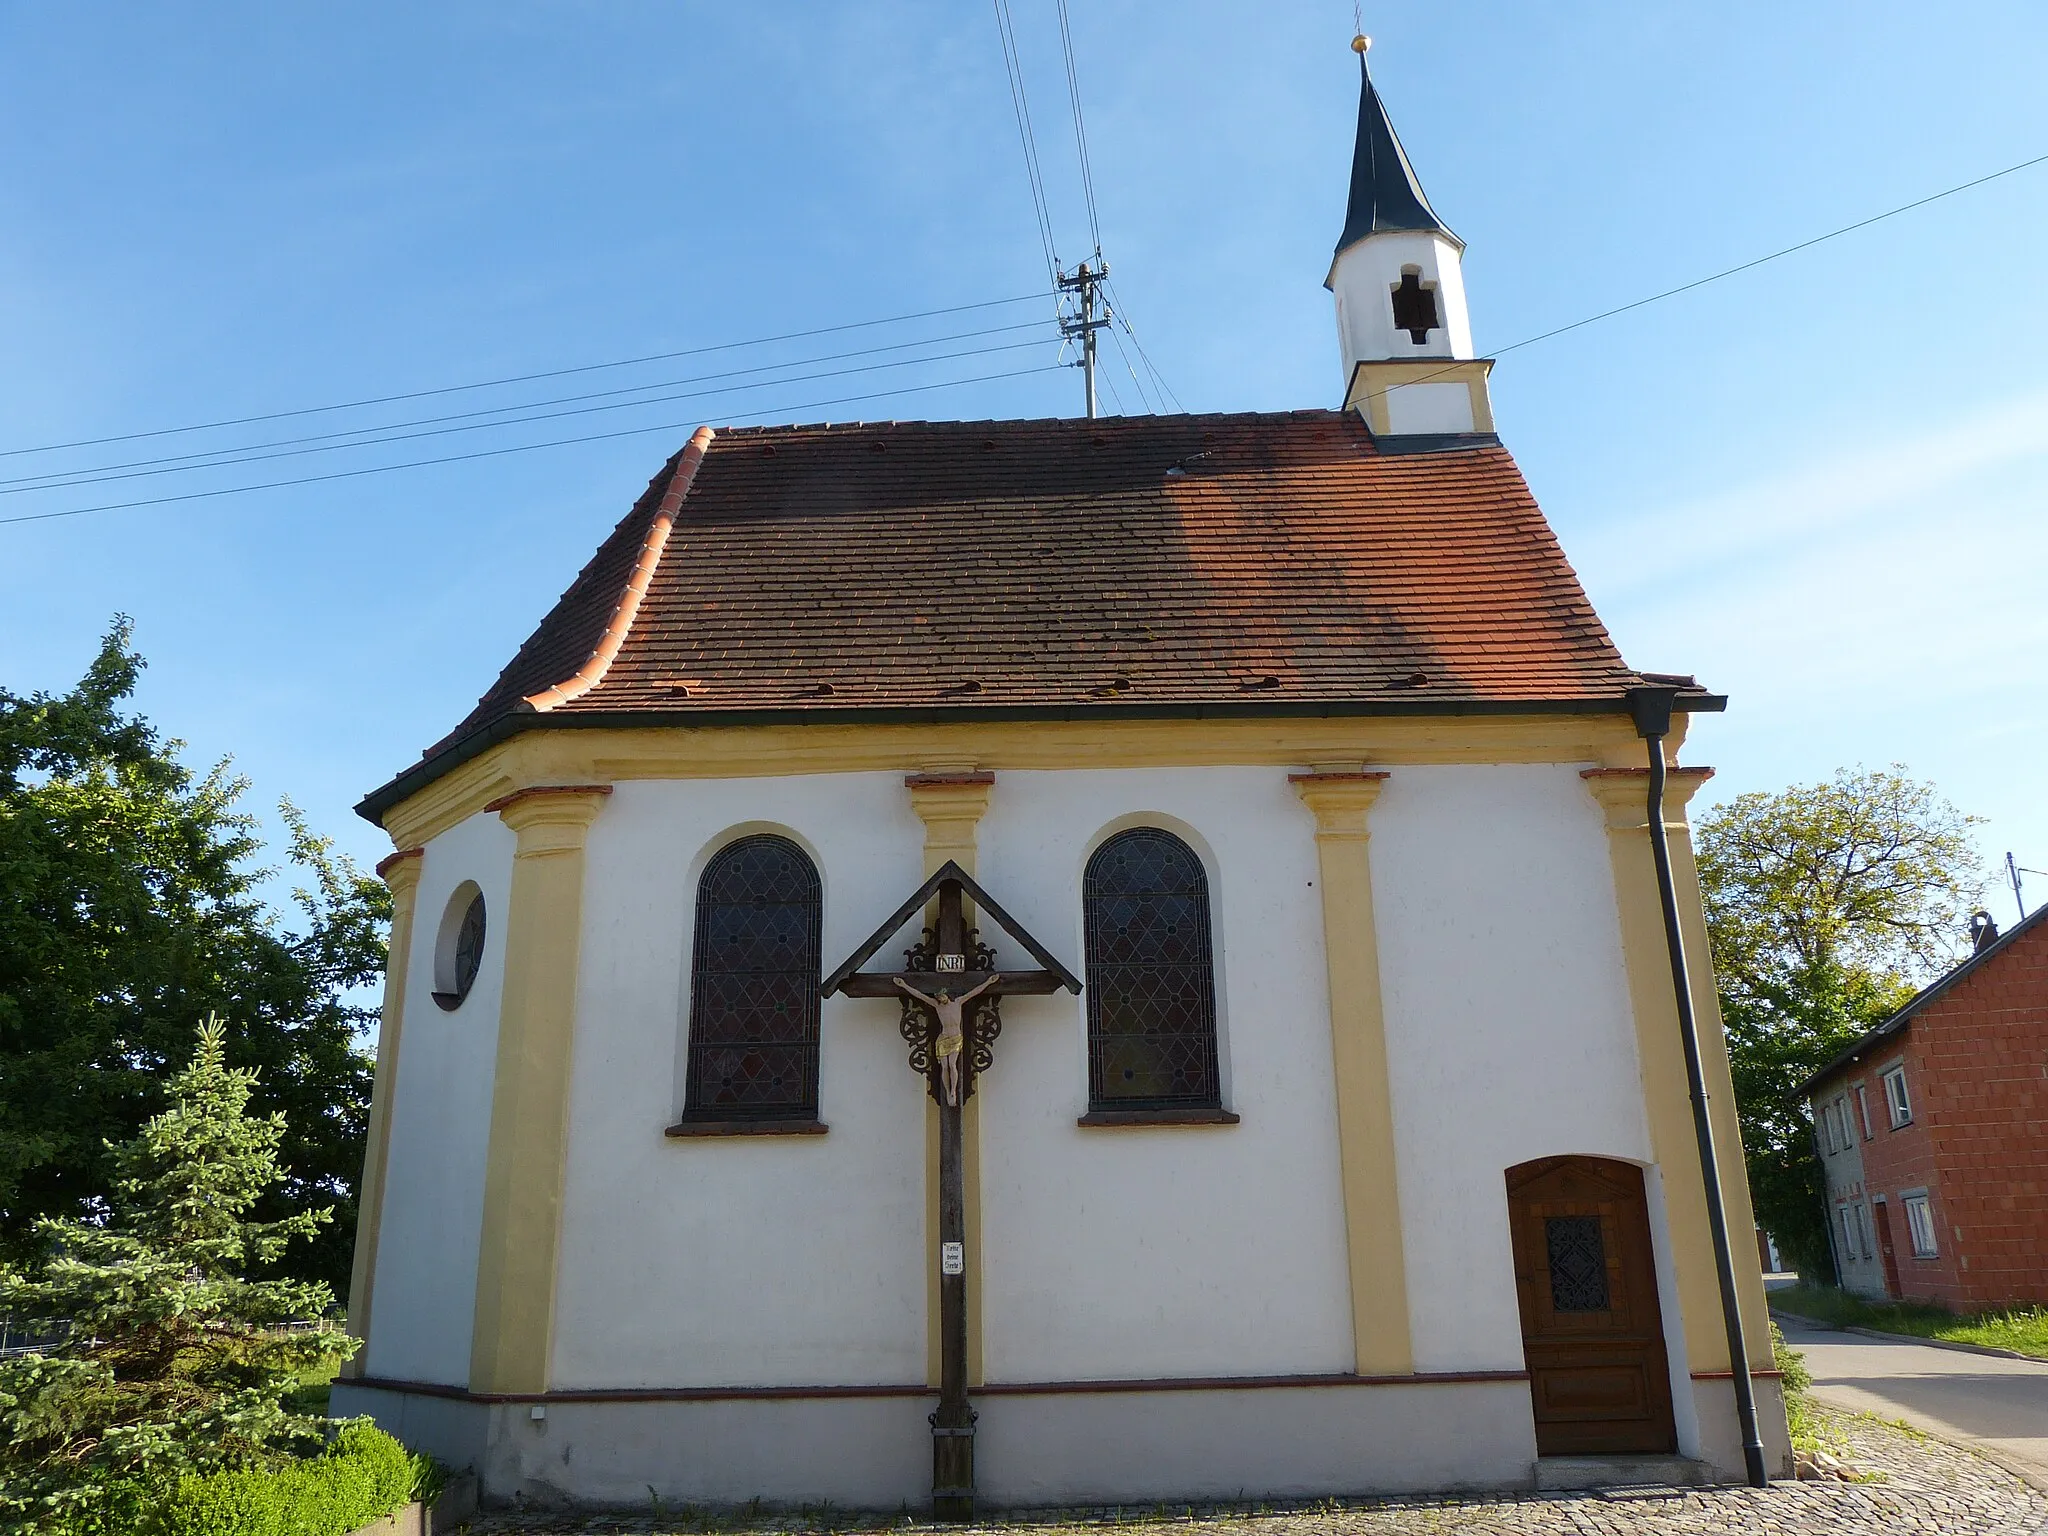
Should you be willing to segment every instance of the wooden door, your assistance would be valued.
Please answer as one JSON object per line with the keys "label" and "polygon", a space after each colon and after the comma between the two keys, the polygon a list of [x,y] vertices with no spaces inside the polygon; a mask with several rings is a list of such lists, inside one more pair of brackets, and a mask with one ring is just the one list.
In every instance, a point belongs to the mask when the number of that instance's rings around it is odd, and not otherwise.
{"label": "wooden door", "polygon": [[1561,1157],[1524,1164],[1507,1172],[1507,1188],[1518,1296],[1539,1455],[1589,1455],[1675,1452],[1676,1444],[1669,1375],[1642,1172],[1633,1164],[1597,1158]]}
{"label": "wooden door", "polygon": [[1884,1284],[1887,1296],[1894,1299],[1901,1298],[1900,1278],[1889,1215],[1889,1202],[1879,1200],[1872,1203],[1872,1211],[1877,1234]]}

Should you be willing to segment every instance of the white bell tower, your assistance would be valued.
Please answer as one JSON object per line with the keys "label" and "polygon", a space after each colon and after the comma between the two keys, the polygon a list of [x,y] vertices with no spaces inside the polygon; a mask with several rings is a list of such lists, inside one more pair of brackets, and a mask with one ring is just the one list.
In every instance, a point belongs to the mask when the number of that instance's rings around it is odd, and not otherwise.
{"label": "white bell tower", "polygon": [[1463,243],[1432,210],[1372,82],[1365,58],[1371,41],[1361,35],[1352,41],[1361,67],[1361,95],[1346,222],[1325,285],[1333,291],[1347,390],[1346,409],[1359,409],[1375,435],[1411,436],[1490,432],[1494,429],[1485,384],[1491,361],[1475,359],[1461,268]]}

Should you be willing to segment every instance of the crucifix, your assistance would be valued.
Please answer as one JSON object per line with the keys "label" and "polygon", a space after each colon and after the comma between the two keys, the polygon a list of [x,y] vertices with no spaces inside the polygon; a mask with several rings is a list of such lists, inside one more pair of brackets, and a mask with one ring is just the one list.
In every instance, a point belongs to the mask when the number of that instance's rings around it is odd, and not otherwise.
{"label": "crucifix", "polygon": [[[1001,1031],[1000,1001],[1003,996],[1082,990],[1079,980],[1016,923],[955,863],[949,860],[823,983],[823,995],[898,999],[910,1068],[924,1076],[939,1117],[939,1269],[941,1361],[939,1406],[930,1418],[933,1437],[933,1514],[941,1520],[967,1520],[974,1515],[974,1414],[967,1392],[967,1284],[962,1109],[978,1078],[993,1063],[993,1043]],[[965,919],[968,899],[1039,963],[1036,970],[998,972],[993,951]],[[858,970],[935,896],[935,920],[906,952],[901,971],[871,973]]]}

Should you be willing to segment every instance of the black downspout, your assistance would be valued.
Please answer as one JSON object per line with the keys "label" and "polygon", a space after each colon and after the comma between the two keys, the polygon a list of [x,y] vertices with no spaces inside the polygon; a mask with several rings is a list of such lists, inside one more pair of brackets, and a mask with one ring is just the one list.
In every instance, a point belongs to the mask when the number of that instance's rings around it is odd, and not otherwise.
{"label": "black downspout", "polygon": [[1732,1251],[1724,1204],[1673,876],[1664,806],[1667,773],[1663,741],[1669,732],[1676,688],[1643,687],[1630,690],[1626,699],[1640,736],[1648,742],[1649,776],[1648,805],[1650,839],[1654,857],[1712,1237],[1748,1483],[1757,1488],[1767,1487],[1768,1479],[1742,1325]]}

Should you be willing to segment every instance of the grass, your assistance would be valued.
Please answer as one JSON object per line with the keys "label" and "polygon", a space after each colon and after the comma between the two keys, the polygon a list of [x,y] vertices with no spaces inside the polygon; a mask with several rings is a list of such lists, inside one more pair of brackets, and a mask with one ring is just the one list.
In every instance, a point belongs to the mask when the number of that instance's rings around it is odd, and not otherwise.
{"label": "grass", "polygon": [[285,1396],[286,1406],[293,1412],[323,1417],[328,1413],[330,1389],[339,1372],[338,1365],[316,1368],[303,1372],[298,1383]]}
{"label": "grass", "polygon": [[1854,1326],[1918,1337],[2001,1348],[2048,1359],[2048,1306],[1962,1316],[1934,1306],[1899,1302],[1874,1303],[1834,1288],[1801,1284],[1770,1292],[1770,1305],[1784,1312],[1839,1327]]}

